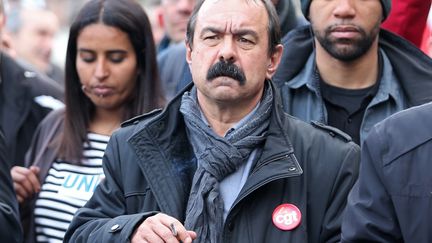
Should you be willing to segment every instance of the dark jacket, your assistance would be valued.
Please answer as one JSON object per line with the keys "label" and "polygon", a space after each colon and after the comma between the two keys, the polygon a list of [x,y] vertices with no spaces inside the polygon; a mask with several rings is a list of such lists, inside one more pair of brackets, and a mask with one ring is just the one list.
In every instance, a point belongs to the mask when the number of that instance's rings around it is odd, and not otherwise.
{"label": "dark jacket", "polygon": [[[25,162],[26,168],[32,165],[40,167],[40,170],[38,176],[40,184],[42,185],[55,159],[56,159],[60,143],[54,141],[59,141],[61,135],[63,131],[65,112],[63,108],[52,112],[45,117],[38,127],[35,133],[29,150],[26,155]],[[35,234],[34,215],[34,211],[37,194],[34,197],[26,201],[20,205],[21,221],[24,231],[25,242],[29,243],[36,242]]]}
{"label": "dark jacket", "polygon": [[[349,137],[329,127],[307,124],[284,113],[281,108],[279,97],[275,97],[268,134],[261,156],[251,170],[251,173],[228,214],[222,234],[222,242],[335,242],[340,240],[340,228],[342,213],[345,208],[347,196],[357,177],[359,158],[359,147],[350,141]],[[180,94],[161,112],[155,112],[135,119],[127,123],[111,137],[103,162],[105,177],[90,200],[75,216],[65,238],[65,242],[128,242],[136,226],[156,210],[172,216],[183,222],[191,183],[195,168],[195,159],[185,131],[185,125],[179,109],[181,102]],[[280,231],[272,222],[272,214],[276,207],[285,203],[295,204],[300,210],[302,215],[301,225],[291,231]]]}
{"label": "dark jacket", "polygon": [[23,232],[19,220],[18,204],[15,192],[13,186],[11,178],[9,166],[5,160],[6,154],[7,152],[2,131],[0,129],[0,236],[1,242],[6,242],[10,243],[17,242],[22,242],[23,236]]}
{"label": "dark jacket", "polygon": [[50,106],[55,102],[49,101],[44,105],[37,101],[37,97],[47,96],[44,98],[52,97],[58,100],[63,100],[62,88],[52,80],[44,79],[36,73],[24,69],[8,56],[0,52],[1,97],[0,95],[0,125],[4,132],[8,153],[7,160],[10,166],[17,165],[23,166],[24,162],[24,156],[31,142],[35,130],[40,121],[53,109]]}
{"label": "dark jacket", "polygon": [[432,165],[431,161],[432,155],[432,103],[409,109],[392,116],[380,123],[371,131],[362,148],[362,158],[359,179],[349,196],[347,209],[344,217],[342,231],[343,242],[410,242],[423,243],[432,242]]}

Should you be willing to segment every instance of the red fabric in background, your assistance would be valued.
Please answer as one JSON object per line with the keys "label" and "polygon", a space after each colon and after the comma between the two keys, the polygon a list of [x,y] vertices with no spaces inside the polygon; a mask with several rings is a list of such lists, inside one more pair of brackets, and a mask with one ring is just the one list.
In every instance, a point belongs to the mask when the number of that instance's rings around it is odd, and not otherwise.
{"label": "red fabric in background", "polygon": [[432,1],[432,0],[392,0],[392,8],[389,16],[382,25],[382,27],[395,33],[407,39],[413,43],[420,48],[422,41],[423,35]]}

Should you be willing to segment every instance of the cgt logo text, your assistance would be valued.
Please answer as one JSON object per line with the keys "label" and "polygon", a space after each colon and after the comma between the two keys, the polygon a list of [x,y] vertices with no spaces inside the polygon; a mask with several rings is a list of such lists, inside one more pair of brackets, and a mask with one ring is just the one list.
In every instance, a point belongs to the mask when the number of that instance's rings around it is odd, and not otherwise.
{"label": "cgt logo text", "polygon": [[291,204],[282,204],[277,207],[274,211],[272,217],[273,222],[276,227],[280,229],[285,231],[294,229],[295,228],[300,224],[301,220],[301,213],[300,211],[295,205]]}

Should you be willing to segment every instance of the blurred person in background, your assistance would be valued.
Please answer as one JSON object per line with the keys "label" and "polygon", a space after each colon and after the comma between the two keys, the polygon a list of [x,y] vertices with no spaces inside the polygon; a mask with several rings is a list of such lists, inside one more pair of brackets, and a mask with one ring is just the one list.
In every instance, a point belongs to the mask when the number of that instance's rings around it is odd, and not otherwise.
{"label": "blurred person in background", "polygon": [[147,0],[143,2],[143,6],[146,13],[147,14],[150,21],[152,27],[152,31],[155,43],[157,47],[164,36],[164,30],[161,24],[162,18],[162,9],[161,0]]}
{"label": "blurred person in background", "polygon": [[[42,119],[52,110],[63,106],[62,100],[63,95],[61,86],[47,77],[43,77],[19,64],[2,49],[0,53],[0,125],[3,129],[8,154],[6,160],[10,166],[17,165],[23,165],[25,152],[27,151],[36,128]],[[1,34],[5,23],[5,19],[3,5],[3,1],[0,0],[0,32]]]}
{"label": "blurred person in background", "polygon": [[95,188],[104,177],[102,166],[102,157],[111,134],[119,127],[122,121],[162,106],[162,100],[158,86],[159,82],[155,57],[155,49],[149,20],[140,5],[135,0],[94,0],[87,3],[82,9],[71,26],[67,51],[66,64],[65,97],[66,107],[51,114],[40,124],[26,159],[26,167],[13,167],[11,171],[18,200],[21,205],[21,213],[26,242],[62,241],[65,232],[76,210],[84,205],[92,195]]}
{"label": "blurred person in background", "polygon": [[158,54],[169,46],[174,43],[184,42],[186,34],[186,28],[187,22],[190,16],[195,5],[195,0],[161,0],[162,12],[162,18],[159,24],[165,29],[165,34],[159,44],[158,49]]}
{"label": "blurred person in background", "polygon": [[19,5],[14,7],[8,12],[6,28],[10,36],[12,45],[11,47],[15,53],[15,58],[21,63],[28,66],[36,71],[43,73],[63,86],[64,80],[64,74],[62,69],[51,62],[51,55],[55,36],[59,29],[59,21],[55,13],[43,7],[30,5]]}

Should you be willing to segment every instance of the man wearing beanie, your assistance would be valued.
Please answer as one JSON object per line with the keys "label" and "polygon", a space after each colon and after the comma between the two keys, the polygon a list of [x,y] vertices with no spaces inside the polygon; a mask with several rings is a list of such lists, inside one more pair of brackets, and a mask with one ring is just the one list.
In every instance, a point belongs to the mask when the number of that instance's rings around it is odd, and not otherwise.
{"label": "man wearing beanie", "polygon": [[302,0],[302,11],[310,22],[310,25],[298,28],[288,33],[283,40],[284,50],[281,64],[274,78],[275,83],[281,88],[285,111],[305,121],[318,121],[335,127],[349,134],[355,142],[361,145],[367,134],[374,125],[392,114],[407,108],[432,101],[432,60],[408,41],[380,28],[381,23],[389,14],[391,7],[391,0],[370,0],[366,1],[348,0]]}

